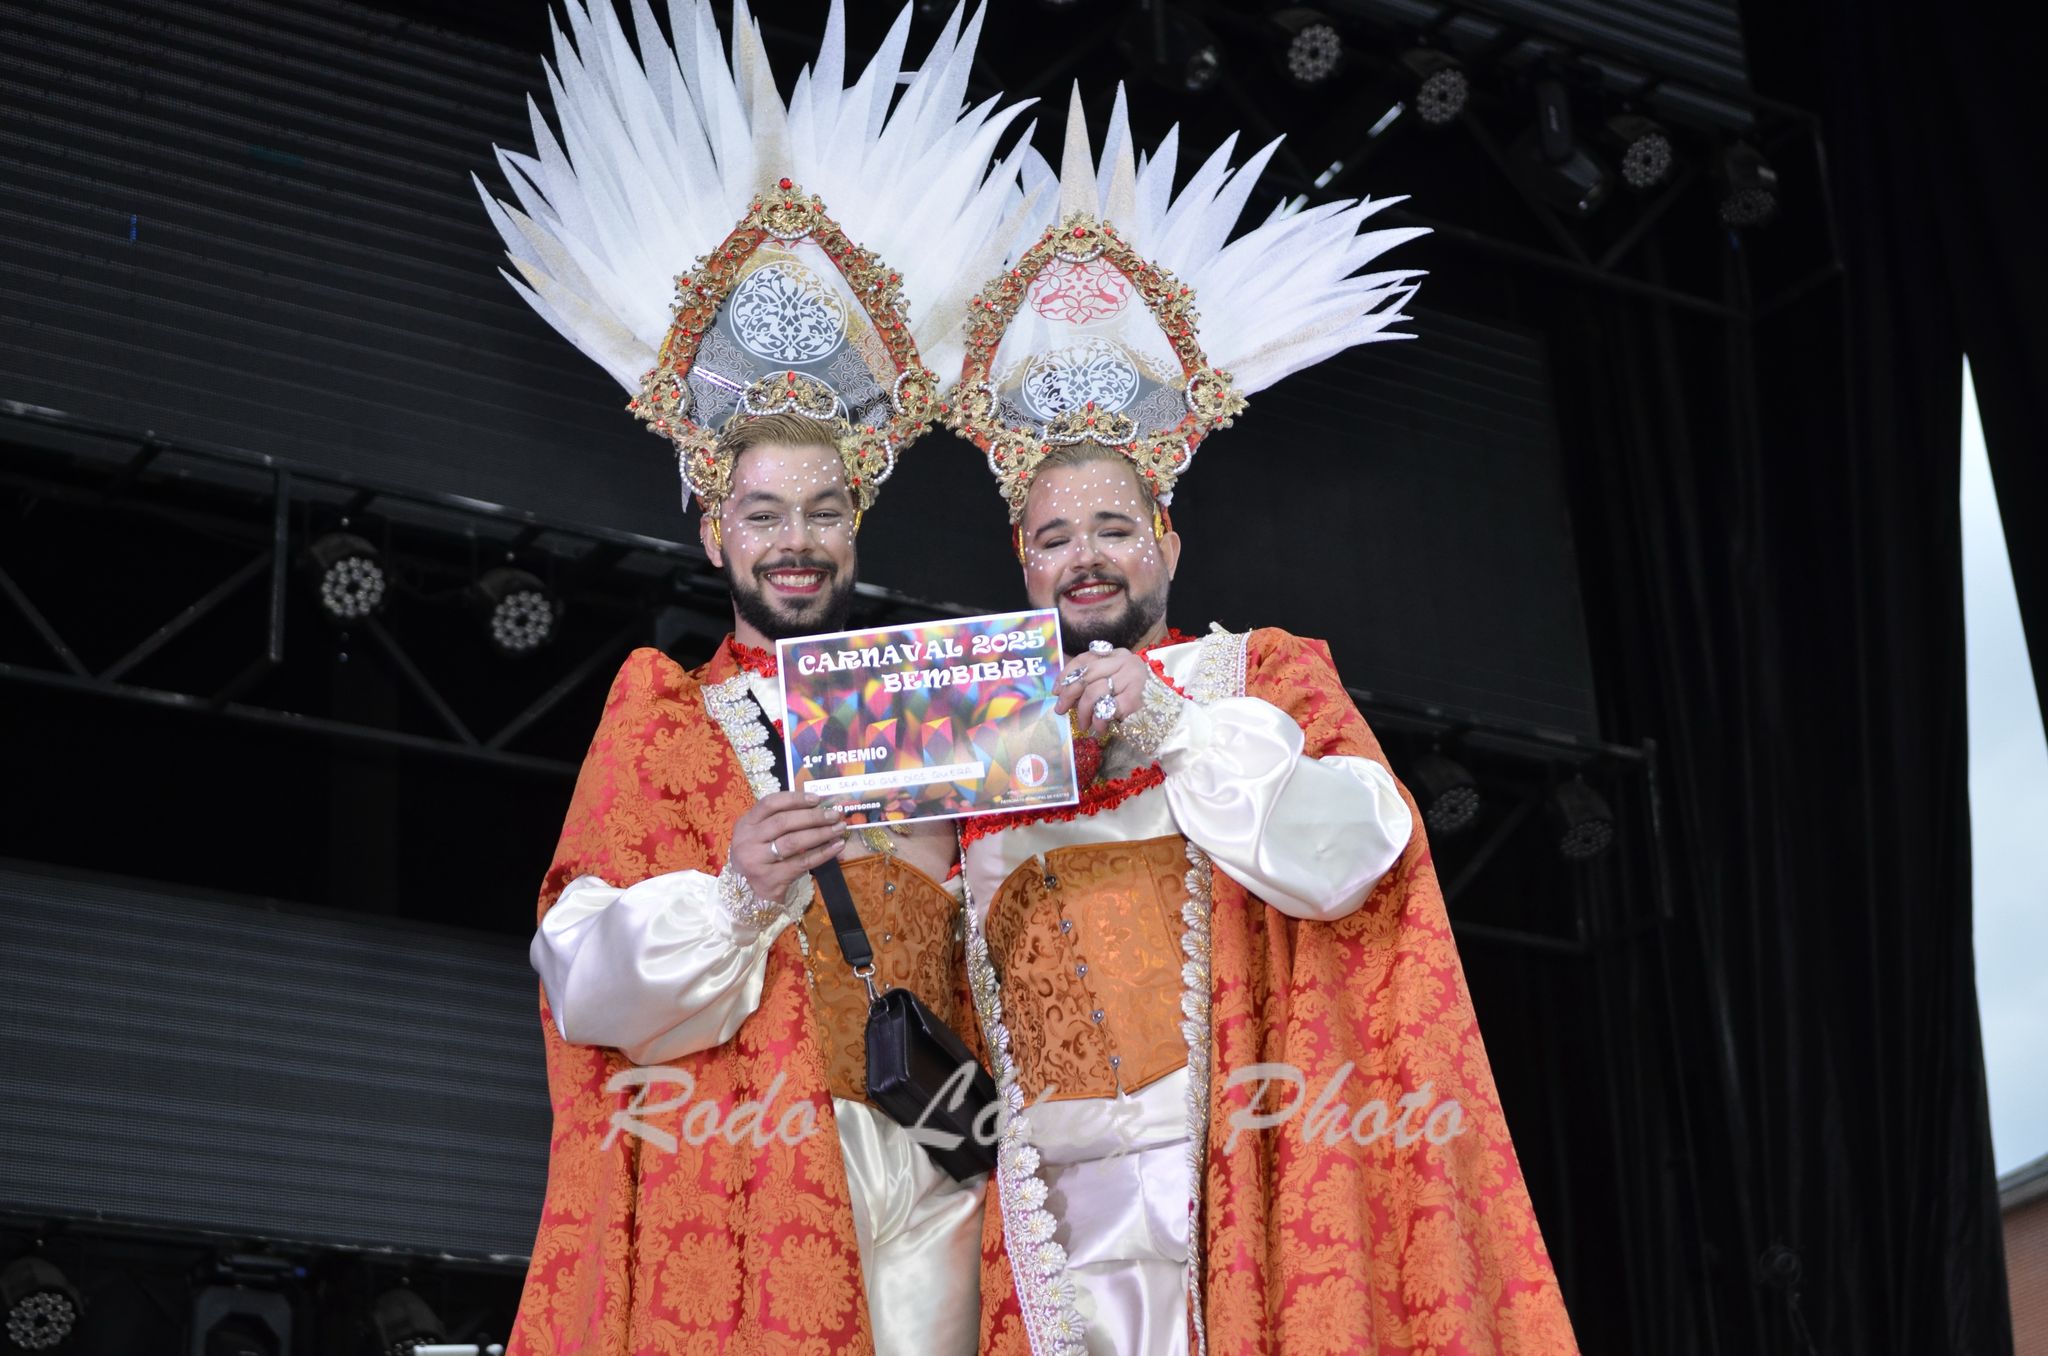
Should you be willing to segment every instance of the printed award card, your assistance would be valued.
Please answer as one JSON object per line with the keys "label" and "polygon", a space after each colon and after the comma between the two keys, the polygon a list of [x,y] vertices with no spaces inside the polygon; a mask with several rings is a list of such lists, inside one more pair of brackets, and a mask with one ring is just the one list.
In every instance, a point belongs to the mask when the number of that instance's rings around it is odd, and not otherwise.
{"label": "printed award card", "polygon": [[1072,804],[1078,800],[1068,719],[1054,711],[1061,654],[1056,612],[1047,609],[778,641],[778,664],[786,709],[787,786],[847,807],[849,823],[945,818]]}

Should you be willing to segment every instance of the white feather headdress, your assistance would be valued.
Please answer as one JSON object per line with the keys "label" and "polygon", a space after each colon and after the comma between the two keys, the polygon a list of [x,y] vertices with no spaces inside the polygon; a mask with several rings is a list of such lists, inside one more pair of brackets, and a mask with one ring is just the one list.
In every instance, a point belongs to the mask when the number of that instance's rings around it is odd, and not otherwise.
{"label": "white feather headdress", "polygon": [[990,170],[998,139],[1025,105],[963,104],[982,16],[954,12],[919,69],[902,70],[911,14],[907,6],[858,80],[846,84],[844,7],[834,0],[817,60],[801,72],[785,105],[745,0],[735,0],[730,53],[723,49],[709,0],[668,0],[673,42],[663,35],[647,0],[630,0],[637,54],[609,0],[565,0],[569,34],[554,24],[554,60],[546,74],[560,139],[529,100],[536,154],[496,151],[515,202],[498,202],[476,181],[517,273],[504,275],[538,313],[635,396],[631,408],[675,443],[686,486],[714,506],[730,484],[714,448],[717,430],[730,416],[787,409],[844,422],[841,441],[858,501],[868,503],[902,447],[935,419],[938,372],[958,371],[967,299],[1000,258],[1027,206],[1017,186],[1025,145]]}
{"label": "white feather headdress", "polygon": [[1034,156],[1023,166],[1023,185],[1044,203],[1012,239],[1008,266],[973,299],[963,377],[948,399],[948,421],[982,447],[1017,518],[1037,466],[1055,445],[1091,441],[1114,447],[1132,460],[1160,505],[1168,504],[1201,439],[1243,410],[1246,396],[1358,343],[1411,336],[1393,331],[1423,274],[1418,270],[1360,272],[1388,249],[1428,232],[1420,227],[1360,231],[1366,219],[1402,198],[1347,200],[1305,208],[1284,202],[1257,228],[1229,240],[1254,184],[1279,143],[1270,143],[1234,172],[1228,163],[1237,138],[1226,139],[1176,195],[1177,127],[1149,155],[1135,159],[1124,94],[1120,87],[1099,161],[1093,156],[1078,88],[1072,96],[1056,195],[1049,166]]}

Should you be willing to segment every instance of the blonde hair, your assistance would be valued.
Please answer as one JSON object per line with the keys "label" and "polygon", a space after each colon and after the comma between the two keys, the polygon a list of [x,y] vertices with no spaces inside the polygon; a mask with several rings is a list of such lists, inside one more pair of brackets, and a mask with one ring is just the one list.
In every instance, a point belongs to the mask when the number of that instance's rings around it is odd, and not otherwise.
{"label": "blonde hair", "polygon": [[730,465],[742,453],[755,447],[770,444],[794,447],[820,447],[835,451],[841,450],[837,431],[832,423],[791,412],[779,412],[739,417],[728,421],[718,435],[715,452]]}
{"label": "blonde hair", "polygon": [[[755,415],[742,415],[729,419],[720,430],[712,455],[723,465],[722,477],[728,490],[736,460],[749,449],[762,446],[817,447],[838,453],[843,467],[846,462],[846,448],[840,439],[840,425],[787,411]],[[714,540],[723,548],[723,536],[719,513],[725,503],[723,494],[716,503],[704,503]],[[858,532],[864,512],[859,495],[855,495],[854,532]]]}

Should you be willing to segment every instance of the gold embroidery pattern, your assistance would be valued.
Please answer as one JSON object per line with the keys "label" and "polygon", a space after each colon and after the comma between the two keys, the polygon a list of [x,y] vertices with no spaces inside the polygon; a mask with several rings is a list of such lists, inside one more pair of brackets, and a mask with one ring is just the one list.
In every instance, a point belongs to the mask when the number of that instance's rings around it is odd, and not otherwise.
{"label": "gold embroidery pattern", "polygon": [[[1354,914],[1332,922],[1304,923],[1281,916],[1221,872],[1211,875],[1212,1057],[1204,1271],[1209,1349],[1219,1356],[1342,1350],[1382,1356],[1437,1356],[1454,1351],[1509,1356],[1572,1356],[1575,1341],[1505,1125],[1419,818],[1405,853]],[[1389,1135],[1361,1144],[1348,1133],[1310,1135],[1300,1118],[1227,1145],[1227,1118],[1248,1093],[1227,1087],[1230,1071],[1266,1061],[1300,1068],[1311,1098],[1349,1069],[1338,1095],[1352,1105],[1430,1086],[1432,1101],[1453,1100],[1463,1112],[1463,1134],[1398,1148]],[[1264,630],[1248,638],[1249,691],[1286,711],[1304,731],[1305,756],[1385,759],[1319,643]]]}
{"label": "gold embroidery pattern", "polygon": [[1022,864],[1006,879],[984,920],[985,935],[1005,993],[1020,1082],[1028,1099],[1098,1099],[1136,1092],[1185,1067],[1180,995],[1187,860],[1184,839],[1176,834],[1141,842],[1110,841],[1060,848]]}
{"label": "gold embroidery pattern", "polygon": [[1156,675],[1147,679],[1143,702],[1139,710],[1115,723],[1117,737],[1137,761],[1148,762],[1156,757],[1159,749],[1178,722],[1187,700]]}
{"label": "gold embroidery pattern", "polygon": [[[964,992],[960,984],[961,949],[954,930],[958,906],[942,886],[894,856],[877,855],[840,863],[874,955],[876,989],[902,988],[913,993],[955,1032],[966,1027]],[[866,1101],[866,1024],[870,1006],[866,989],[847,964],[826,910],[813,908],[799,924],[809,941],[813,1011],[826,1064],[827,1088],[836,1096],[852,1101]]]}
{"label": "gold embroidery pattern", "polygon": [[[611,1126],[623,1096],[607,1086],[629,1064],[618,1051],[563,1042],[543,997],[541,1016],[554,1118],[548,1185],[511,1345],[530,1355],[641,1356],[713,1349],[793,1356],[872,1348],[862,1287],[824,1282],[776,1302],[778,1273],[788,1267],[857,1278],[860,1262],[841,1153],[796,947],[779,940],[770,947],[760,1004],[731,1042],[673,1061],[694,1079],[697,1099],[733,1108],[751,1100],[808,1108],[817,1132],[797,1144],[711,1141],[671,1153]],[[572,879],[595,874],[623,888],[667,871],[719,869],[736,820],[755,799],[726,738],[707,714],[702,681],[654,650],[639,650],[621,668],[590,746],[539,901],[542,916]],[[651,1122],[670,1134],[681,1131],[681,1110]]]}

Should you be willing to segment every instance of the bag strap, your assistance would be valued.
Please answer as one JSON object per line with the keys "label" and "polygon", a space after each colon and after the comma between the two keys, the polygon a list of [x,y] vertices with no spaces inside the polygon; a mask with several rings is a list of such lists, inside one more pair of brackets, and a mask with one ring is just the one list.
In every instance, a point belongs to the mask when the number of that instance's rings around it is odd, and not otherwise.
{"label": "bag strap", "polygon": [[[811,874],[823,899],[843,954],[855,974],[868,983],[871,1000],[877,997],[871,980],[874,973],[873,952],[838,861],[834,858],[813,868]],[[787,767],[787,758],[782,737],[764,711],[762,715],[777,768]]]}

